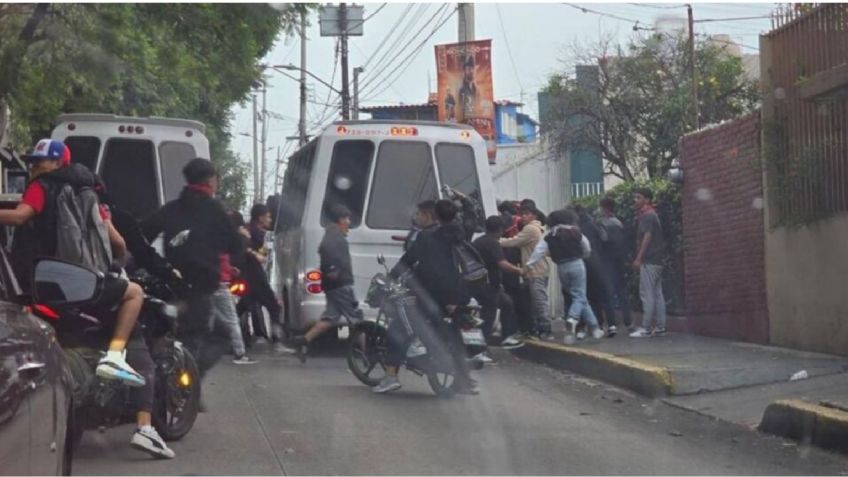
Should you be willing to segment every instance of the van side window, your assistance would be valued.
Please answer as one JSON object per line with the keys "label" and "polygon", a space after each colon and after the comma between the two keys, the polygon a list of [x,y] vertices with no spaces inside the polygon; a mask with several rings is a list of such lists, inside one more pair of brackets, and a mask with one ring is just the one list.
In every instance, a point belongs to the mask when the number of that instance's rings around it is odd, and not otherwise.
{"label": "van side window", "polygon": [[78,136],[70,136],[64,139],[64,142],[71,152],[71,161],[74,163],[79,163],[87,167],[92,171],[96,171],[97,163],[100,151],[101,143],[100,139],[96,137]]}
{"label": "van side window", "polygon": [[416,205],[421,201],[439,198],[429,144],[422,142],[396,141],[384,141],[380,144],[366,221],[369,228],[376,229],[405,230],[410,227]]}
{"label": "van side window", "polygon": [[315,156],[317,142],[313,142],[295,153],[289,160],[284,179],[281,202],[279,211],[280,223],[276,226],[281,230],[286,231],[300,227],[303,219],[305,204]]}
{"label": "van side window", "polygon": [[150,140],[128,139],[110,139],[106,142],[104,155],[101,167],[101,174],[109,195],[117,206],[129,212],[135,217],[140,219],[151,214],[159,207],[158,188],[156,169],[154,144]]}
{"label": "van side window", "polygon": [[[361,223],[373,155],[375,147],[373,142],[366,140],[343,140],[335,144],[331,161],[325,195],[324,204],[342,204],[349,208],[352,214],[351,221],[351,228],[358,227]],[[325,226],[330,222],[326,210],[322,207],[321,225]]]}
{"label": "van side window", "polygon": [[166,202],[171,201],[178,198],[185,183],[182,171],[186,164],[197,156],[194,147],[190,144],[182,142],[171,141],[161,142],[159,148],[160,166],[165,199]]}
{"label": "van side window", "polygon": [[443,186],[447,185],[461,192],[473,200],[478,207],[477,216],[480,221],[478,232],[481,232],[486,220],[482,208],[482,197],[473,148],[464,144],[440,143],[435,146],[436,158],[440,181]]}

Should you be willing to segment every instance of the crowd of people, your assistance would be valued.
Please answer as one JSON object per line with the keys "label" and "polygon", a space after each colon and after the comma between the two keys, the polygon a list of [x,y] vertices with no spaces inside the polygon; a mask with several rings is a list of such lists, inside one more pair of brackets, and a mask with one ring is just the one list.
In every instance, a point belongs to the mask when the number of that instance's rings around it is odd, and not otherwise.
{"label": "crowd of people", "polygon": [[[89,312],[113,318],[112,334],[95,374],[104,379],[119,380],[133,387],[138,405],[137,428],[132,437],[132,445],[158,457],[175,457],[151,424],[153,368],[149,353],[141,341],[138,322],[144,292],[123,273],[126,268],[141,267],[164,279],[185,283],[177,338],[196,356],[201,378],[231,349],[236,364],[252,364],[257,361],[247,355],[247,340],[239,316],[251,312],[253,333],[272,342],[274,352],[295,354],[305,362],[311,342],[331,328],[364,319],[354,292],[354,273],[347,239],[352,213],[343,204],[325,203],[325,214],[330,220],[318,249],[326,309],[321,318],[302,336],[293,337],[293,349],[283,344],[282,308],[269,284],[265,266],[269,258],[265,245],[265,234],[273,228],[273,213],[265,204],[254,205],[247,224],[238,211],[228,210],[215,198],[219,175],[209,159],[192,159],[182,171],[186,184],[179,197],[140,222],[112,202],[102,181],[86,167],[70,162],[70,151],[61,141],[41,140],[31,154],[25,155],[32,177],[16,209],[0,211],[0,224],[17,227],[13,247],[13,258],[20,283],[29,285],[33,260],[43,256],[62,258],[68,238],[61,223],[64,204],[82,194],[93,208],[90,219],[97,233],[87,238],[93,251],[77,261],[106,275],[104,291]],[[388,330],[387,376],[373,390],[381,394],[401,388],[398,372],[406,357],[422,346],[433,349],[445,316],[460,320],[473,299],[479,304],[483,334],[488,345],[517,348],[529,337],[553,339],[548,292],[552,265],[560,280],[566,304],[566,319],[580,339],[616,336],[619,312],[632,338],[665,334],[665,303],[662,291],[663,233],[649,190],[638,190],[633,197],[638,219],[635,249],[627,241],[612,198],[603,198],[598,218],[579,205],[543,214],[532,200],[499,202],[498,214],[485,218],[478,215],[482,208],[462,192],[448,188],[444,199],[419,202],[402,257],[390,273],[395,277],[407,273],[412,296],[408,310],[413,331],[393,321]],[[644,311],[641,327],[632,327],[627,289],[629,269],[639,273],[640,294]],[[466,394],[478,394],[464,352],[454,352],[455,391]],[[247,294],[236,303],[229,286],[236,276],[247,283]],[[165,257],[159,255],[149,243],[161,235]],[[262,309],[270,316],[271,330],[266,329]],[[85,190],[96,192],[96,200],[84,195]]]}

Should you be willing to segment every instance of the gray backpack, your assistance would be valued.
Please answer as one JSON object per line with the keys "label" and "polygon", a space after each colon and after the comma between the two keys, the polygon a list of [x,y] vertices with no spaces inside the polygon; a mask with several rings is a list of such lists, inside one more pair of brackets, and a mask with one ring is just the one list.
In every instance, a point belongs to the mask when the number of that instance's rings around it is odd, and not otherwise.
{"label": "gray backpack", "polygon": [[76,190],[70,184],[64,184],[60,189],[56,197],[56,258],[84,266],[93,270],[105,273],[109,271],[112,263],[112,253],[106,225],[101,217],[99,200],[95,191],[89,187],[83,187]]}

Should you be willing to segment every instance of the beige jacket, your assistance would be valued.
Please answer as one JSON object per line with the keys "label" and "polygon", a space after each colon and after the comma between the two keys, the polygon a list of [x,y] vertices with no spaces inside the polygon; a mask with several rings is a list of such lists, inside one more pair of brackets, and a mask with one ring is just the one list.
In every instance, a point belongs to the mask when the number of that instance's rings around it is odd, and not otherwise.
{"label": "beige jacket", "polygon": [[[539,242],[544,236],[544,229],[540,221],[536,220],[524,226],[520,232],[515,237],[507,239],[500,239],[501,247],[510,248],[520,247],[521,251],[521,255],[522,265],[528,262],[536,247]],[[549,268],[548,259],[543,259],[529,267],[529,277],[535,278],[548,277]]]}

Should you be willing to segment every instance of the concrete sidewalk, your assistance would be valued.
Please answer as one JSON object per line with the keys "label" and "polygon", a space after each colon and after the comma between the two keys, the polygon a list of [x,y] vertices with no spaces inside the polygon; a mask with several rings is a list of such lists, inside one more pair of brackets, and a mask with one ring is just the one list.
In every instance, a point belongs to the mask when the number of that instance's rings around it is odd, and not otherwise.
{"label": "concrete sidewalk", "polygon": [[[758,427],[764,431],[838,450],[848,450],[848,358],[677,333],[660,337],[633,339],[624,334],[599,340],[585,340],[573,345],[565,345],[560,335],[556,341],[529,340],[525,347],[515,351],[518,356],[623,387],[647,396],[661,399],[668,404],[748,427]],[[797,373],[807,374],[805,379],[790,380]]]}

